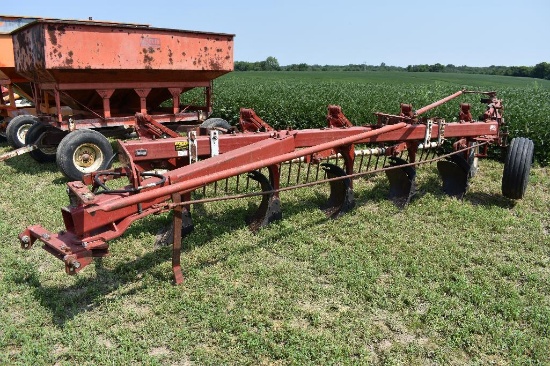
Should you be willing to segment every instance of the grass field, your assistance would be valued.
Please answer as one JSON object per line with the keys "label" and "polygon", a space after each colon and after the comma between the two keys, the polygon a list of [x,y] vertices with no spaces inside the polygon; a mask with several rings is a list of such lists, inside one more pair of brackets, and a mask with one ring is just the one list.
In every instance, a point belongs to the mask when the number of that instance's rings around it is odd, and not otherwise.
{"label": "grass field", "polygon": [[[168,214],[147,217],[134,224],[123,237],[111,242],[111,255],[87,267],[77,276],[66,276],[61,262],[37,246],[29,251],[20,250],[16,235],[28,225],[40,224],[54,232],[63,228],[60,209],[68,204],[64,179],[53,164],[38,164],[25,155],[0,164],[0,365],[119,365],[126,364],[164,365],[409,364],[501,364],[550,364],[550,175],[547,167],[533,166],[525,199],[515,202],[500,195],[502,164],[496,160],[484,160],[463,201],[447,197],[441,191],[437,170],[431,164],[418,169],[418,195],[403,211],[387,200],[388,186],[385,176],[369,176],[355,181],[356,209],[336,220],[327,220],[319,208],[326,200],[329,188],[325,185],[282,193],[283,219],[253,234],[245,227],[245,217],[259,200],[254,198],[203,204],[193,208],[195,230],[185,240],[182,261],[185,279],[183,286],[172,285],[171,247],[155,248],[158,233],[172,222]],[[230,116],[238,105],[264,111],[270,124],[304,121],[296,112],[320,104],[307,122],[322,126],[330,94],[315,102],[316,93],[332,91],[336,103],[367,120],[371,108],[399,105],[392,93],[400,91],[421,106],[465,85],[500,90],[509,95],[548,95],[548,83],[534,84],[533,80],[449,75],[443,82],[418,75],[406,82],[392,74],[374,73],[362,82],[371,92],[358,101],[356,95],[346,95],[361,76],[353,73],[330,76],[312,73],[297,80],[292,74],[233,73],[216,83],[217,107]],[[548,98],[534,113],[547,118]],[[271,103],[259,104],[265,95],[274,96]],[[418,96],[409,91],[409,86],[417,86]],[[303,100],[290,100],[301,91]],[[0,143],[0,154],[9,149]]]}

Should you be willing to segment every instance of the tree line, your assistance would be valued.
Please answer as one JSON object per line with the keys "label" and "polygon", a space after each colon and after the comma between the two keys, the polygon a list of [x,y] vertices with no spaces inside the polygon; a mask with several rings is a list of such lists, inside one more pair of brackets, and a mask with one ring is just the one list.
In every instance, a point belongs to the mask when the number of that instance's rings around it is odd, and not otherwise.
{"label": "tree line", "polygon": [[550,80],[550,63],[544,62],[539,63],[534,66],[498,66],[492,65],[487,67],[457,66],[450,64],[445,65],[438,63],[432,65],[426,64],[414,65],[410,65],[406,67],[393,66],[389,66],[384,63],[377,65],[358,64],[340,65],[311,65],[304,63],[281,66],[275,57],[269,56],[266,60],[254,62],[237,61],[234,63],[235,67],[235,71],[392,71],[415,72],[433,72],[456,73],[481,74],[523,77],[527,77]]}

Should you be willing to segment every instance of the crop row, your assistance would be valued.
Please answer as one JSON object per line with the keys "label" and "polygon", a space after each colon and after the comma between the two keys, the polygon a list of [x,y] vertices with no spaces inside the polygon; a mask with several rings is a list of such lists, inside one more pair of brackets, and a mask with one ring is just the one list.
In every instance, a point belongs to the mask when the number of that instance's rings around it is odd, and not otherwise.
{"label": "crop row", "polygon": [[[327,106],[331,104],[341,105],[345,115],[356,125],[371,123],[375,122],[374,112],[398,113],[400,103],[410,103],[417,109],[464,88],[475,90],[488,89],[454,82],[435,82],[431,81],[413,83],[407,82],[400,83],[393,79],[386,82],[356,79],[331,79],[324,77],[317,78],[311,74],[294,73],[295,77],[289,77],[288,73],[275,76],[269,74],[256,73],[252,76],[245,73],[233,73],[216,81],[215,87],[214,116],[223,118],[235,125],[238,121],[240,107],[253,108],[260,117],[275,128],[304,128],[323,127],[326,123]],[[550,163],[550,152],[548,148],[550,141],[550,90],[531,85],[523,86],[499,85],[490,88],[497,91],[505,107],[504,116],[511,137],[520,136],[531,138],[535,143],[537,160],[544,165]],[[431,117],[442,117],[449,121],[456,121],[459,109],[459,103],[471,103],[474,118],[482,114],[487,106],[479,102],[480,95],[465,95],[427,113]]]}

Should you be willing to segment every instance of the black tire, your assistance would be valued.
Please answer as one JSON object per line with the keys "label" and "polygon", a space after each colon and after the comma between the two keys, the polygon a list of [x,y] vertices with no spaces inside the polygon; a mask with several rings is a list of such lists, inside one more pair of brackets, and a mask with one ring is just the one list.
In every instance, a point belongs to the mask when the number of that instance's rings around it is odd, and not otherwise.
{"label": "black tire", "polygon": [[4,121],[4,117],[0,116],[0,143],[6,142],[7,141],[5,133],[5,129],[7,126],[7,122],[6,125],[3,125]]}
{"label": "black tire", "polygon": [[36,123],[28,129],[25,138],[25,145],[32,145],[34,144],[38,146],[38,149],[29,152],[30,156],[35,160],[41,163],[47,163],[56,161],[56,155],[57,145],[53,146],[48,146],[41,144],[48,130],[51,130],[51,128],[41,123]]}
{"label": "black tire", "polygon": [[9,140],[6,137],[6,131],[1,129],[7,126],[2,126],[2,125],[4,122],[4,118],[0,117],[0,142],[5,142]]}
{"label": "black tire", "polygon": [[502,195],[511,199],[523,199],[528,183],[529,176],[534,154],[534,143],[530,139],[521,137],[512,139],[507,154],[504,165],[502,184]]}
{"label": "black tire", "polygon": [[19,148],[25,146],[25,138],[26,134],[32,125],[38,123],[37,117],[30,115],[20,115],[13,118],[8,124],[6,131],[6,137],[9,145],[15,148]]}
{"label": "black tire", "polygon": [[62,139],[57,149],[56,160],[59,169],[69,180],[81,180],[83,175],[91,172],[108,169],[112,161],[113,153],[112,147],[107,138],[97,131],[86,129],[82,129],[71,132]]}
{"label": "black tire", "polygon": [[231,125],[225,120],[221,118],[210,118],[206,120],[200,125],[200,127],[205,128],[220,128],[228,130],[231,129]]}

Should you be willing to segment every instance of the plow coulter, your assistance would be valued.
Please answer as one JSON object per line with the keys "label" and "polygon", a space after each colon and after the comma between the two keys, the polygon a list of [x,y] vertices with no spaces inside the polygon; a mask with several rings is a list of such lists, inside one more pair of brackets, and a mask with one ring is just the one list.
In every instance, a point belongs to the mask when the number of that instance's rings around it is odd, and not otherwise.
{"label": "plow coulter", "polygon": [[[184,281],[180,261],[182,237],[193,230],[192,204],[256,196],[262,196],[256,212],[246,220],[251,230],[256,231],[273,221],[281,219],[284,205],[279,196],[280,192],[325,183],[330,185],[330,193],[323,210],[329,218],[337,218],[354,208],[353,179],[370,174],[385,172],[389,182],[389,197],[400,209],[408,205],[416,190],[417,166],[429,163],[436,163],[444,192],[460,199],[467,192],[469,180],[476,174],[478,157],[486,157],[489,145],[506,147],[506,135],[503,131],[502,105],[494,92],[484,92],[482,101],[487,107],[480,120],[473,120],[468,104],[460,104],[459,122],[448,122],[439,118],[424,118],[420,115],[469,91],[460,91],[452,95],[415,111],[411,105],[402,104],[400,114],[377,113],[378,122],[374,125],[354,126],[337,106],[328,106],[327,128],[276,131],[249,109],[241,109],[240,132],[222,120],[213,120],[208,126],[189,132],[187,136],[133,141],[119,141],[119,156],[122,166],[115,169],[100,171],[85,175],[82,181],[74,181],[67,184],[70,205],[62,209],[65,230],[53,234],[39,225],[28,226],[18,237],[23,248],[30,249],[37,240],[42,242],[44,249],[63,261],[68,274],[77,274],[96,257],[108,256],[109,241],[121,236],[133,222],[151,214],[173,211],[173,242],[172,265],[176,284]],[[520,199],[524,196],[533,155],[533,142],[527,139],[517,138],[510,143],[504,169],[502,183],[502,194],[511,199]],[[128,184],[122,188],[110,188],[111,180],[127,178]],[[151,116],[138,116],[135,120],[154,122]]]}

